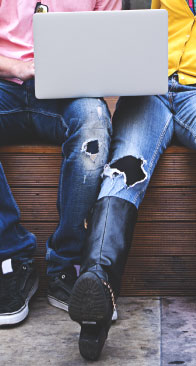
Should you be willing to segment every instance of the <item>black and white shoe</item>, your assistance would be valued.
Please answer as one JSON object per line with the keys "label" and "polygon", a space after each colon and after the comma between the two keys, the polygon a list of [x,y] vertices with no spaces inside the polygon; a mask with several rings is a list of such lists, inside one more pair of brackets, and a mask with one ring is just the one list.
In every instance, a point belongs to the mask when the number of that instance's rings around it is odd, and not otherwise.
{"label": "black and white shoe", "polygon": [[29,311],[29,307],[28,305],[30,300],[37,290],[38,288],[38,277],[35,268],[33,260],[26,260],[23,262],[13,259],[7,259],[1,263],[0,274],[0,326],[5,325],[17,324],[24,320],[28,315]]}
{"label": "black and white shoe", "polygon": [[48,295],[48,302],[53,306],[59,308],[63,310],[68,311],[68,307],[70,295],[74,285],[77,279],[77,276],[76,271],[74,267],[69,267],[66,271],[62,272],[57,276],[49,278]]}
{"label": "black and white shoe", "polygon": [[81,329],[79,341],[79,349],[82,356],[88,360],[97,360],[99,357],[108,335],[109,330],[112,322],[112,317],[115,306],[115,301],[113,292],[109,284],[100,279],[96,273],[90,271],[81,275],[75,284],[70,298],[69,307],[69,314],[72,320],[77,322],[81,325]]}

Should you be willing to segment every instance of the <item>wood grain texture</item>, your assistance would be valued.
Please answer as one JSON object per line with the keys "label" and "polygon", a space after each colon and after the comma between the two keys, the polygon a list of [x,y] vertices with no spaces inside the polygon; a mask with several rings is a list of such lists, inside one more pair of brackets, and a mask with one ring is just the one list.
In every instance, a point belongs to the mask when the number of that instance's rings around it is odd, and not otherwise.
{"label": "wood grain texture", "polygon": [[[60,146],[46,145],[39,145],[34,144],[30,145],[18,145],[0,146],[0,153],[12,153],[16,154],[19,153],[27,154],[31,153],[36,154],[49,154],[53,153],[60,154],[61,152],[61,148]],[[164,153],[164,154],[177,153],[175,154],[181,153],[186,154],[195,153],[194,150],[191,150],[183,146],[177,145],[170,145]]]}
{"label": "wood grain texture", "polygon": [[[132,244],[129,256],[144,256],[148,257],[155,256],[159,257],[163,256],[184,255],[196,255],[196,223],[194,222],[137,222],[135,230]],[[45,255],[45,244],[48,238],[54,231],[57,225],[57,222],[21,222],[28,230],[36,235],[38,243],[37,254],[40,255]]]}
{"label": "wood grain texture", "polygon": [[[123,277],[121,291],[121,296],[164,295],[182,295],[186,296],[195,294],[196,288],[196,258],[191,256],[164,256],[160,258],[158,257],[143,257],[132,257],[128,259]],[[46,294],[47,285],[46,264],[42,257],[36,255],[36,261],[41,280],[39,294],[42,295]]]}
{"label": "wood grain texture", "polygon": [[128,258],[128,260],[123,278],[122,288],[121,293],[123,296],[127,294],[141,295],[146,293],[151,294],[157,294],[164,295],[173,293],[177,295],[181,294],[188,295],[194,294],[196,290],[196,256],[164,256],[162,257],[136,257]]}
{"label": "wood grain texture", "polygon": [[[125,296],[144,295],[195,295],[196,287],[196,171],[195,166],[196,152],[181,146],[172,145],[165,151],[156,168],[146,195],[140,208],[133,241],[124,275],[121,294]],[[9,183],[15,198],[21,210],[22,223],[32,232],[36,234],[38,242],[38,247],[36,253],[36,260],[41,276],[40,290],[38,294],[42,295],[46,293],[47,286],[45,252],[45,242],[54,231],[58,222],[58,216],[56,208],[57,191],[61,161],[61,147],[46,145],[22,145],[18,146],[0,146],[0,159],[2,163]],[[112,114],[114,110],[117,98],[109,98],[107,101]]]}
{"label": "wood grain texture", "polygon": [[[57,153],[50,152],[44,154],[38,153],[8,153],[0,151],[0,158],[6,175],[9,182],[12,187],[23,186],[43,186],[47,187],[52,186],[57,186],[58,184],[60,168],[62,159],[61,152]],[[179,187],[184,186],[188,187],[192,186],[196,186],[196,169],[193,169],[196,159],[196,152],[189,152],[189,154],[185,154],[181,152],[176,153],[170,152],[162,156],[156,168],[151,181],[150,186],[155,187],[161,186],[174,187]],[[167,149],[171,151],[171,148]]]}
{"label": "wood grain texture", "polygon": [[[143,202],[140,207],[138,217],[138,221],[196,221],[196,187],[180,188],[156,188],[150,187],[147,192]],[[46,189],[42,188],[29,188],[24,187],[20,188],[11,188],[15,198],[18,203],[21,210],[21,217],[23,221],[39,221],[37,222],[49,221],[53,222],[58,220],[58,216],[56,208],[57,188],[50,187]]]}

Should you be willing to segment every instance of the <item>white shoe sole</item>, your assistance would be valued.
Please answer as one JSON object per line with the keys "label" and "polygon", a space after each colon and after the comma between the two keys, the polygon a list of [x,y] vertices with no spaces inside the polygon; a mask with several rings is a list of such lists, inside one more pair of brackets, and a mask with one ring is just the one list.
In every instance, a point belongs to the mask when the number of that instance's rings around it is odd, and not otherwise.
{"label": "white shoe sole", "polygon": [[48,296],[48,301],[51,305],[55,307],[63,310],[67,312],[68,312],[68,304],[61,301],[49,295]]}
{"label": "white shoe sole", "polygon": [[[48,302],[53,306],[60,309],[65,311],[68,312],[68,304],[61,301],[49,295],[48,296]],[[118,315],[117,310],[116,308],[113,313],[112,320],[114,322],[118,319]]]}
{"label": "white shoe sole", "polygon": [[13,313],[0,314],[0,326],[3,325],[10,325],[19,323],[25,319],[28,315],[29,311],[29,307],[28,305],[30,300],[37,290],[38,288],[39,280],[38,277],[35,283],[31,289],[25,302],[24,306],[17,311]]}

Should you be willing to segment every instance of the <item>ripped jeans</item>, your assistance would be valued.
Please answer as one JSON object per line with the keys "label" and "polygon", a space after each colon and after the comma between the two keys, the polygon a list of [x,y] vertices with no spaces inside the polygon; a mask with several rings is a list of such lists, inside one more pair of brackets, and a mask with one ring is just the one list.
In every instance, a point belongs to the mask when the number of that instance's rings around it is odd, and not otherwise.
{"label": "ripped jeans", "polygon": [[171,142],[174,133],[182,144],[190,148],[196,149],[196,84],[192,85],[182,85],[178,83],[178,78],[175,74],[169,78],[168,92],[166,95],[131,97],[122,97],[119,99],[113,121],[113,138],[111,146],[111,152],[110,163],[105,166],[102,185],[99,199],[106,196],[115,196],[126,200],[132,203],[138,208],[143,199],[154,169],[161,155]]}
{"label": "ripped jeans", "polygon": [[[86,231],[84,227],[84,220],[87,216],[97,197],[100,186],[101,175],[104,166],[107,161],[111,134],[111,125],[110,114],[106,104],[103,99],[93,98],[50,100],[39,100],[35,98],[34,89],[34,80],[30,79],[21,85],[10,82],[0,80],[0,145],[28,143],[33,141],[58,145],[62,145],[62,163],[59,182],[57,205],[59,216],[59,223],[53,235],[48,239],[47,246],[48,274],[58,273],[73,264],[79,264]],[[5,176],[2,164],[0,164],[0,261],[13,257],[21,259],[31,257],[36,249],[36,237],[19,223],[20,219],[20,211],[13,196]],[[28,201],[28,189],[26,193]]]}

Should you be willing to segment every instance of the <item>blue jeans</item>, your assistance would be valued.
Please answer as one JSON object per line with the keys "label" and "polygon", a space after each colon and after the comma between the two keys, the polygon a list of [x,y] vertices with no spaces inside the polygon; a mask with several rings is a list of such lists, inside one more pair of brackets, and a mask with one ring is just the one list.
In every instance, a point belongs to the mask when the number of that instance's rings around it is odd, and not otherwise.
{"label": "blue jeans", "polygon": [[[174,132],[181,143],[190,148],[196,149],[196,84],[186,86],[179,84],[177,75],[173,75],[169,80],[168,94],[164,95],[133,97],[122,97],[119,99],[113,121],[113,138],[111,146],[111,152],[110,163],[105,166],[103,177],[104,177],[99,198],[107,196],[115,196],[126,200],[132,203],[138,208],[144,196],[155,167],[161,155],[171,142]],[[139,168],[138,175],[139,179],[132,179],[138,166]],[[133,157],[135,160],[135,165],[133,165]]]}
{"label": "blue jeans", "polygon": [[[32,79],[20,85],[0,80],[0,145],[16,143],[27,143],[33,140],[62,146],[62,154],[63,158],[60,175],[57,205],[59,216],[59,224],[54,234],[48,239],[47,246],[48,274],[52,275],[65,269],[71,265],[80,263],[81,252],[85,237],[84,220],[97,197],[99,191],[101,175],[104,166],[108,158],[108,153],[111,135],[111,128],[110,113],[104,100],[96,98],[91,98],[52,100],[39,100],[34,97],[34,80]],[[1,163],[0,165],[0,261],[10,258],[28,258],[32,256],[36,247],[36,237],[20,225],[20,212],[9,187]]]}

